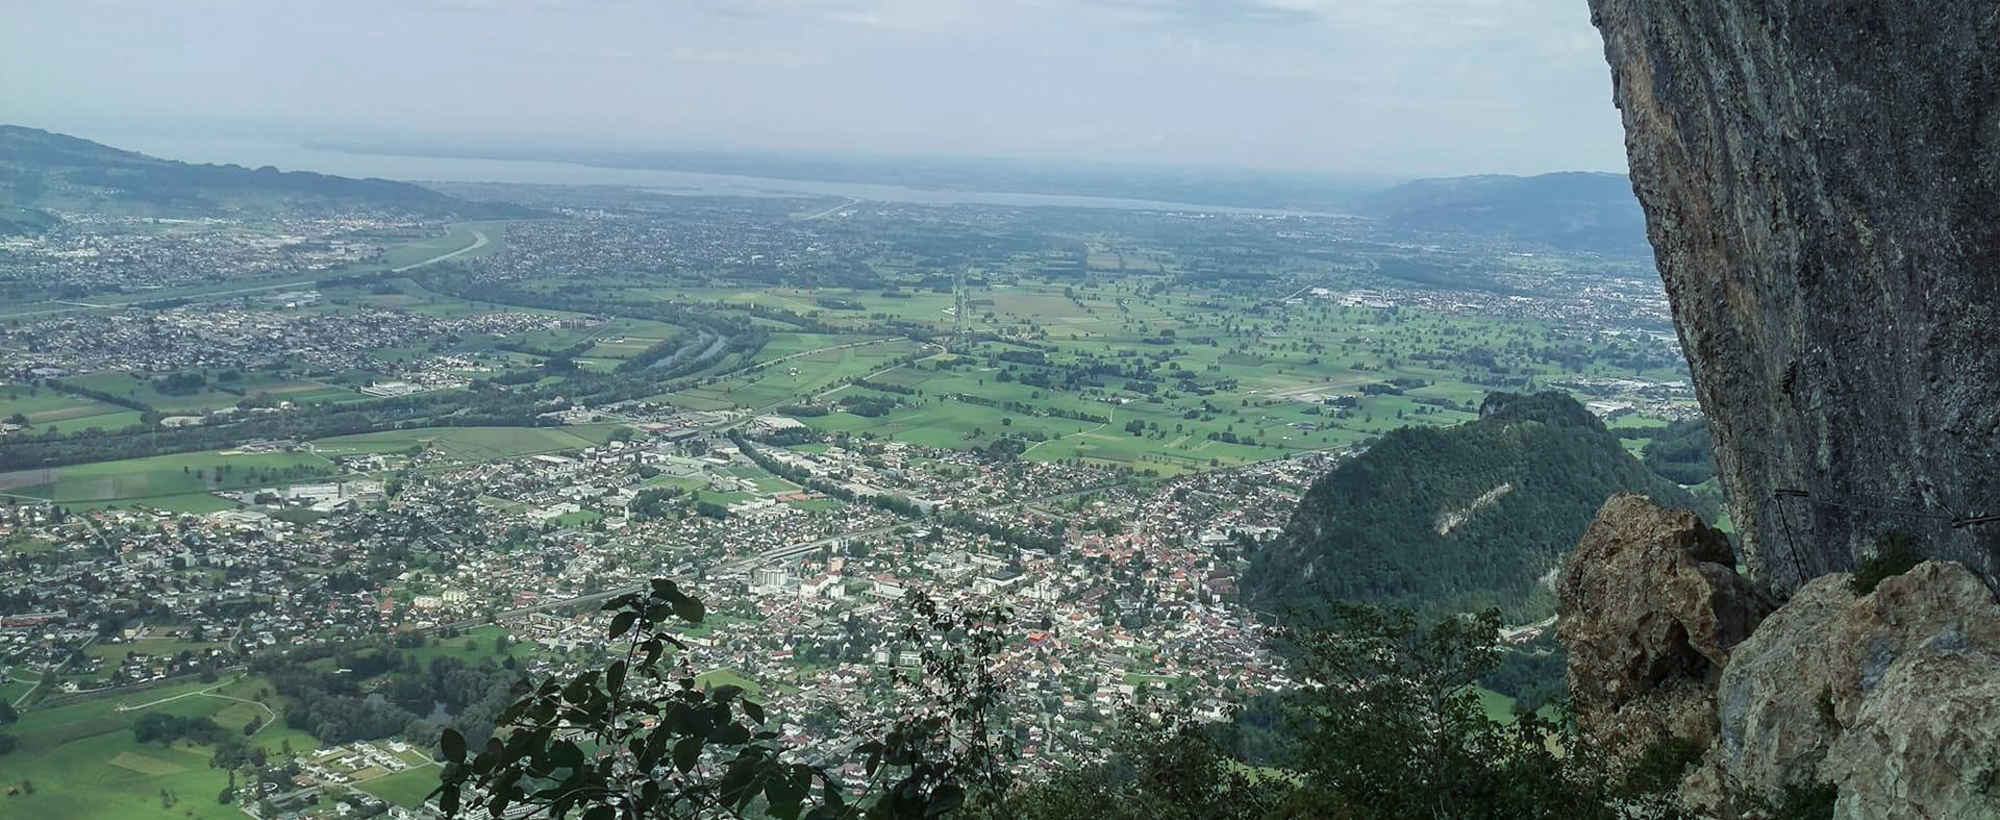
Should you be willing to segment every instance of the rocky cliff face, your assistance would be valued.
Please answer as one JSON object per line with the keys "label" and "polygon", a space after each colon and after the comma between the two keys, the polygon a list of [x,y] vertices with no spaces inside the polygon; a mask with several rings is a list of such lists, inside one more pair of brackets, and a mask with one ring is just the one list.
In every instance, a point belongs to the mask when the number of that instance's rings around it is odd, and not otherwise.
{"label": "rocky cliff face", "polygon": [[1601,29],[1626,130],[1631,172],[1704,409],[1711,419],[1719,465],[1753,575],[1785,592],[1822,573],[1848,569],[1884,530],[1916,534],[1935,556],[1957,560],[1993,579],[2000,567],[2000,523],[1966,525],[1962,519],[2000,513],[2000,0],[1910,4],[1885,0],[1590,0],[1594,23]]}

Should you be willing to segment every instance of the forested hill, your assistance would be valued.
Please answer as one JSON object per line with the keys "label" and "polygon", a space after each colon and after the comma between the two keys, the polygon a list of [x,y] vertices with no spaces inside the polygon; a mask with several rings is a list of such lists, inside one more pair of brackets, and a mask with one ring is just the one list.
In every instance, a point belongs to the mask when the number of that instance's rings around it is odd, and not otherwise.
{"label": "forested hill", "polygon": [[[43,217],[50,211],[76,211],[119,215],[183,217],[299,213],[323,214],[346,209],[378,210],[439,217],[498,218],[533,215],[529,210],[510,205],[467,201],[412,184],[380,179],[355,179],[301,171],[283,172],[271,167],[251,169],[236,165],[193,164],[157,158],[62,134],[18,126],[0,125],[0,212]],[[5,225],[24,230],[37,226],[25,219],[8,218]]]}
{"label": "forested hill", "polygon": [[1644,216],[1627,178],[1621,174],[1566,172],[1527,177],[1495,175],[1415,180],[1373,194],[1364,199],[1363,210],[1399,228],[1410,230],[1493,235],[1562,249],[1591,251],[1624,256],[1650,255]]}
{"label": "forested hill", "polygon": [[1553,613],[1553,596],[1541,580],[1576,543],[1600,505],[1617,491],[1643,492],[1667,506],[1697,508],[1696,498],[1635,460],[1597,418],[1564,393],[1546,392],[1533,395],[1489,394],[1478,419],[1454,428],[1407,427],[1387,433],[1365,453],[1316,480],[1279,539],[1253,556],[1245,587],[1257,609],[1276,612],[1311,611],[1325,601],[1337,599],[1391,603],[1434,613],[1477,610],[1498,605],[1513,622],[1537,620]]}

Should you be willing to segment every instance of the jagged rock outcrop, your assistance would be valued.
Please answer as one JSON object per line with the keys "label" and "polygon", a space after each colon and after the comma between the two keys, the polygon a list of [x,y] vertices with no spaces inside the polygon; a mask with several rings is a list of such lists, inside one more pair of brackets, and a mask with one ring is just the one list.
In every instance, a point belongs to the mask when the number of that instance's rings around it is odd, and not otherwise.
{"label": "jagged rock outcrop", "polygon": [[2000,817],[2000,606],[1980,579],[1958,563],[1926,562],[1858,597],[1844,572],[1817,577],[1775,611],[1727,565],[1727,543],[1688,514],[1668,512],[1632,496],[1609,501],[1567,564],[1561,582],[1561,637],[1568,651],[1573,701],[1581,727],[1614,754],[1628,760],[1647,745],[1669,736],[1709,745],[1703,759],[1682,782],[1681,798],[1699,816],[1747,818],[1780,799],[1788,787],[1835,786],[1839,818],[1921,817],[1946,818]]}
{"label": "jagged rock outcrop", "polygon": [[1911,4],[1889,0],[1589,0],[1602,35],[1627,136],[1630,169],[1704,411],[1711,420],[1720,470],[1753,577],[1786,592],[1825,572],[1849,569],[1884,529],[1912,531],[1939,557],[1962,562],[1991,579],[2000,568],[2000,523],[1953,527],[1951,519],[2000,513],[2000,139],[2000,0]]}
{"label": "jagged rock outcrop", "polygon": [[1629,759],[1666,736],[1706,745],[1716,736],[1714,688],[1734,648],[1750,636],[1772,605],[1736,572],[1728,538],[1686,510],[1666,510],[1640,495],[1622,494],[1607,500],[1567,561],[1558,583],[1559,635],[1568,652],[1569,689],[1581,728],[1616,756]]}

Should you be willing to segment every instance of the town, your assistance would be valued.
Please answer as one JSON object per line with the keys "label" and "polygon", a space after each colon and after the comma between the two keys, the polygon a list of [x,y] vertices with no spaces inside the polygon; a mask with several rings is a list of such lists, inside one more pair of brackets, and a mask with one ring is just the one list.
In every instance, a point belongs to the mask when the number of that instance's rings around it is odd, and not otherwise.
{"label": "town", "polygon": [[[24,684],[54,700],[176,680],[216,679],[277,648],[409,634],[447,643],[474,627],[534,648],[520,670],[536,677],[569,672],[599,656],[604,625],[588,602],[655,575],[681,578],[707,601],[711,617],[680,662],[705,679],[753,682],[786,727],[786,744],[809,752],[847,739],[835,726],[885,718],[894,701],[888,670],[913,661],[883,625],[910,589],[961,605],[1004,603],[1019,614],[1021,641],[999,660],[1023,712],[1044,713],[1020,766],[1087,751],[1118,703],[1150,697],[1174,698],[1216,717],[1242,696],[1286,683],[1255,618],[1231,606],[1245,549],[1277,530],[1328,457],[1300,457],[1135,487],[1127,475],[1101,468],[995,460],[956,451],[860,441],[786,449],[715,437],[641,435],[563,456],[541,455],[469,466],[441,464],[434,451],[367,460],[407,478],[329,483],[250,493],[245,507],[201,516],[136,510],[67,513],[47,504],[8,506],[0,539],[49,547],[14,558],[1,593],[0,648],[17,702]],[[333,806],[348,791],[343,780],[309,764],[285,792],[246,796],[279,807],[305,805],[313,787]],[[838,501],[759,469],[744,446],[865,499],[896,498],[907,506]],[[1023,534],[1048,533],[1059,552],[1015,544]],[[698,497],[728,501],[720,510],[695,510]],[[318,514],[306,524],[283,513],[301,508]]]}

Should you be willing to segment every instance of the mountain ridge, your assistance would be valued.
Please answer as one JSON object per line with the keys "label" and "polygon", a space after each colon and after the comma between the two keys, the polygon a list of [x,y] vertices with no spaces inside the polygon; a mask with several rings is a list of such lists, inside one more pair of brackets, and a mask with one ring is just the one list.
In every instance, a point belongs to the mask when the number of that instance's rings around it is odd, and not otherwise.
{"label": "mountain ridge", "polygon": [[32,228],[38,214],[67,211],[88,211],[133,216],[197,216],[295,213],[344,207],[401,212],[425,217],[506,218],[535,215],[532,210],[501,203],[472,202],[409,183],[376,178],[355,179],[306,171],[282,171],[270,166],[254,169],[232,164],[196,164],[155,157],[65,134],[25,126],[0,124],[0,206],[9,217],[4,222]]}
{"label": "mountain ridge", "polygon": [[1362,212],[1405,230],[1486,234],[1555,248],[1631,256],[1650,253],[1643,214],[1626,175],[1600,172],[1563,171],[1530,176],[1482,175],[1417,179],[1369,194],[1360,201]]}

